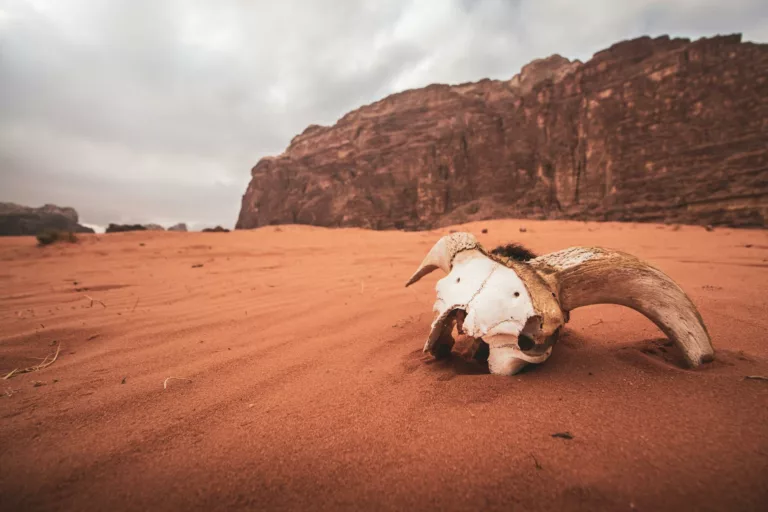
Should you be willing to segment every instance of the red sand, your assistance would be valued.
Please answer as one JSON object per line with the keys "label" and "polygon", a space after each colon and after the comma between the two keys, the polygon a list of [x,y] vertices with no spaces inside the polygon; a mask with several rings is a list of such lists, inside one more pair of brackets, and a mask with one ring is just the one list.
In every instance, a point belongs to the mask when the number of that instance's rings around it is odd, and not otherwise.
{"label": "red sand", "polygon": [[[496,377],[459,357],[436,363],[420,351],[429,328],[437,272],[407,290],[404,284],[433,243],[448,230],[425,233],[376,232],[295,227],[218,234],[150,232],[84,236],[80,245],[37,248],[32,237],[0,239],[0,372],[34,365],[61,344],[59,360],[44,370],[0,381],[0,501],[3,510],[426,510],[765,510],[768,502],[768,381],[743,379],[748,375],[768,375],[768,236],[767,232],[646,225],[563,222],[499,221],[466,225],[487,245],[518,240],[540,253],[575,245],[602,245],[632,252],[665,270],[688,292],[706,320],[716,351],[716,362],[694,372],[680,367],[680,355],[648,319],[620,306],[593,306],[575,311],[550,361],[514,377]],[[551,437],[567,430],[572,440]],[[90,303],[86,294],[107,304]]]}

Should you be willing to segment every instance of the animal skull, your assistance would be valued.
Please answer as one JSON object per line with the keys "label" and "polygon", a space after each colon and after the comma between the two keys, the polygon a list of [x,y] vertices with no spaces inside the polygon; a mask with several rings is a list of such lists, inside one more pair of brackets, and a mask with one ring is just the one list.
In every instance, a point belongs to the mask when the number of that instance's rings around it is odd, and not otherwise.
{"label": "animal skull", "polygon": [[476,350],[482,341],[489,346],[488,364],[491,374],[513,375],[530,363],[542,363],[549,357],[562,327],[568,320],[570,311],[581,306],[604,303],[621,304],[639,311],[650,319],[681,348],[690,367],[713,360],[714,353],[707,330],[696,308],[680,287],[661,271],[626,253],[595,247],[575,247],[522,262],[487,252],[470,233],[454,233],[440,238],[405,286],[409,286],[438,268],[448,274],[436,284],[437,297],[433,309],[436,315],[423,350],[437,357],[445,355],[454,347],[453,328],[474,338]]}

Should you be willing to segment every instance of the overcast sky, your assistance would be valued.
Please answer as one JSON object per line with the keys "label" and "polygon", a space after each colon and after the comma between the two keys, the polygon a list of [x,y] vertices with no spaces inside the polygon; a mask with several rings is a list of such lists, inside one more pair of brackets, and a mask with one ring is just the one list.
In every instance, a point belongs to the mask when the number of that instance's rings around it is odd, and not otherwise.
{"label": "overcast sky", "polygon": [[458,83],[485,78],[509,79],[528,61],[555,53],[583,60],[614,42],[647,34],[692,37],[741,32],[745,40],[768,43],[768,2],[762,0],[284,0],[278,1],[240,0],[0,0],[0,200],[35,206],[50,203],[76,207],[84,223],[102,226],[116,222],[234,226],[251,168],[262,156],[281,154],[293,136],[310,124],[332,125],[344,113],[393,92],[434,83]]}

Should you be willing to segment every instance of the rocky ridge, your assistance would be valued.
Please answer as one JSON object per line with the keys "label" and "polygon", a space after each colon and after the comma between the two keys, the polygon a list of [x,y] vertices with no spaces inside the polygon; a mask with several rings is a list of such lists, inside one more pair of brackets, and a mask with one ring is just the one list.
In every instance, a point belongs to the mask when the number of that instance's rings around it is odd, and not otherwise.
{"label": "rocky ridge", "polygon": [[426,229],[455,223],[503,217],[638,221],[765,227],[768,216],[768,44],[743,43],[737,34],[696,40],[646,37],[617,43],[583,63],[556,55],[532,62],[510,81],[488,80],[452,86],[438,85],[397,93],[347,114],[331,127],[311,126],[293,139],[283,155],[261,159],[252,170],[236,227],[242,229],[274,224],[297,223],[325,226],[353,226],[377,229]]}
{"label": "rocky ridge", "polygon": [[78,214],[72,207],[61,207],[51,204],[36,208],[6,202],[0,204],[0,236],[22,236],[37,235],[46,230],[63,231],[77,233],[94,233],[94,230],[80,224]]}

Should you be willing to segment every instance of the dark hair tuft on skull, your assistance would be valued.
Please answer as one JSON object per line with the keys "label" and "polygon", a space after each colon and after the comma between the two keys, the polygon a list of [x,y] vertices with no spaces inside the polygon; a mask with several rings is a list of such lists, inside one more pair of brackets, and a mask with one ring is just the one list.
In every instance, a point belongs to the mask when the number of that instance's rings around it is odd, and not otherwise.
{"label": "dark hair tuft on skull", "polygon": [[536,254],[519,244],[509,244],[505,245],[501,245],[492,250],[491,254],[508,258],[518,261],[527,261],[536,258]]}

